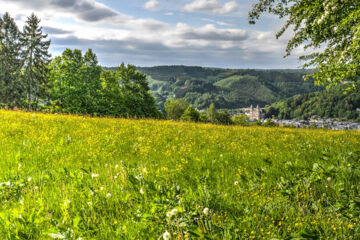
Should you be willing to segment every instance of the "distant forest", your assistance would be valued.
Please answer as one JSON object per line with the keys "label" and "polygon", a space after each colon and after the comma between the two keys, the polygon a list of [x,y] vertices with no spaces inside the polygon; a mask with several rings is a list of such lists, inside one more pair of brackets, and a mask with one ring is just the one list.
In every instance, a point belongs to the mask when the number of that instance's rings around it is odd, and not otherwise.
{"label": "distant forest", "polygon": [[313,81],[304,81],[303,76],[310,72],[302,70],[242,70],[211,68],[180,66],[160,66],[156,67],[137,67],[137,70],[148,76],[151,92],[156,99],[159,107],[163,108],[164,104],[168,98],[173,98],[177,99],[182,98],[189,102],[195,107],[199,109],[206,109],[214,102],[216,109],[234,109],[253,105],[263,107],[283,99],[299,94],[308,93],[323,90],[324,88],[315,86]]}
{"label": "distant forest", "polygon": [[274,117],[278,119],[308,119],[313,116],[317,116],[321,118],[336,118],[348,120],[355,120],[360,121],[360,88],[358,87],[353,88],[347,84],[343,84],[332,88],[328,91],[324,90],[324,91],[293,96],[293,97],[279,101],[266,108],[267,117]]}

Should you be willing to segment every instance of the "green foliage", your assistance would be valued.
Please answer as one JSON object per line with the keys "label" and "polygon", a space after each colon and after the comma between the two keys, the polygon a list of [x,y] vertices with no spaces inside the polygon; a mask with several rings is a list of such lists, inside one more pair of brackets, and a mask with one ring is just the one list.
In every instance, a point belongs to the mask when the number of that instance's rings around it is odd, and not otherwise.
{"label": "green foliage", "polygon": [[183,121],[187,121],[198,122],[200,119],[200,114],[194,107],[190,106],[185,110],[185,111],[183,115],[181,116],[181,120]]}
{"label": "green foliage", "polygon": [[132,117],[138,117],[142,118],[146,117],[157,118],[161,116],[155,104],[155,100],[149,91],[150,89],[145,75],[136,70],[135,66],[131,65],[125,66],[125,64],[121,64],[117,69],[116,72],[121,88],[121,93],[124,99],[124,103],[127,110],[126,112],[120,114],[126,114]]}
{"label": "green foliage", "polygon": [[24,84],[26,89],[28,108],[28,110],[34,109],[37,110],[39,102],[44,100],[46,98],[48,65],[50,61],[50,55],[48,51],[51,41],[47,40],[47,34],[42,34],[42,27],[38,24],[40,24],[40,19],[33,13],[27,20],[24,27],[23,31],[19,40],[23,50],[21,56],[21,58],[24,64]]}
{"label": "green foliage", "polygon": [[[282,0],[258,0],[258,3],[254,5],[252,11],[249,13],[250,23],[254,23],[262,13],[267,12],[277,15],[281,18],[288,19],[282,29],[278,32],[277,37],[281,37],[287,29],[291,28],[295,33],[293,37],[288,43],[286,51],[287,57],[296,48],[303,45],[305,49],[310,49],[314,50],[310,54],[300,57],[301,60],[307,60],[303,67],[310,68],[315,68],[315,71],[306,77],[316,79],[316,83],[329,86],[346,81],[359,82],[360,70],[359,56],[360,42],[360,5],[358,1],[351,0],[335,1]],[[322,46],[324,50],[319,50]]]}
{"label": "green foliage", "polygon": [[83,56],[80,50],[74,50],[66,49],[61,56],[54,59],[51,64],[49,76],[50,78],[50,108],[54,111],[58,111],[70,113],[85,114],[108,116],[137,117],[141,118],[148,117],[158,118],[160,114],[156,107],[154,99],[149,92],[148,84],[144,75],[137,71],[134,66],[130,65],[126,66],[123,64],[114,71],[104,71],[98,64],[96,55],[89,49]]}
{"label": "green foliage", "polygon": [[214,104],[210,104],[209,108],[206,111],[207,118],[209,122],[216,124],[221,124],[228,125],[233,123],[231,119],[230,113],[227,111],[217,111]]}
{"label": "green foliage", "polygon": [[268,119],[262,124],[262,126],[269,127],[275,127],[279,125],[273,121],[274,120]]}
{"label": "green foliage", "polygon": [[212,103],[206,111],[207,116],[209,121],[213,123],[215,123],[217,120],[217,113],[218,115],[217,109],[216,109],[214,104]]}
{"label": "green foliage", "polygon": [[49,79],[50,79],[49,89],[51,102],[50,100],[51,108],[56,111],[60,111],[68,113],[89,114],[95,114],[99,112],[100,106],[101,81],[100,77],[102,69],[98,64],[96,55],[90,50],[87,51],[83,57],[81,51],[76,49],[74,50],[66,49],[62,54],[62,56],[57,57],[51,62],[50,67]]}
{"label": "green foliage", "polygon": [[179,120],[184,113],[188,108],[189,107],[189,103],[186,101],[182,99],[170,99],[164,103],[166,104],[164,105],[167,119],[178,120]]}
{"label": "green foliage", "polygon": [[217,112],[215,121],[214,123],[222,124],[226,125],[230,125],[234,123],[232,122],[231,118],[230,113],[227,111],[219,111],[221,112]]}
{"label": "green foliage", "polygon": [[249,117],[247,115],[243,114],[238,114],[240,115],[235,115],[231,117],[232,122],[236,125],[245,126],[249,125],[248,120],[249,122]]}
{"label": "green foliage", "polygon": [[360,98],[360,87],[349,89],[347,84],[334,87],[329,90],[325,91],[295,96],[291,98],[285,99],[271,105],[266,108],[266,115],[270,118],[273,116],[279,119],[308,119],[313,116],[317,116],[321,118],[336,118],[348,120],[356,120],[359,118]]}

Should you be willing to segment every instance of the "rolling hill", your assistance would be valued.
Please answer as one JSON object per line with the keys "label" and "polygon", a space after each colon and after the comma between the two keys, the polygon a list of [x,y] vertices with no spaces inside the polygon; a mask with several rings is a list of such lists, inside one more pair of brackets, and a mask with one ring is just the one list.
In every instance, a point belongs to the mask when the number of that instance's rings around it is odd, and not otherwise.
{"label": "rolling hill", "polygon": [[159,66],[155,67],[137,67],[137,70],[148,76],[148,80],[150,85],[152,94],[156,97],[159,106],[161,109],[168,98],[184,98],[199,109],[205,109],[213,102],[217,108],[226,109],[234,109],[254,105],[264,106],[278,101],[282,99],[291,97],[297,94],[303,94],[322,90],[322,88],[314,86],[313,81],[304,81],[303,76],[307,72],[302,70],[254,70],[246,69],[242,70],[180,66]]}

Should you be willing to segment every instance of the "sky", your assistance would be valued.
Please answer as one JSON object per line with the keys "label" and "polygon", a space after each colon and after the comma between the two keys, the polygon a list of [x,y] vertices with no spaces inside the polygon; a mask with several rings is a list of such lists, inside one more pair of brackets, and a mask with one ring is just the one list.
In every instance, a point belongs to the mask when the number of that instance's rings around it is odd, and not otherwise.
{"label": "sky", "polygon": [[86,50],[90,48],[97,54],[100,64],[104,66],[117,66],[123,62],[139,66],[178,65],[230,68],[242,69],[246,68],[257,69],[287,69],[300,67],[301,63],[297,61],[297,56],[302,54],[302,49],[296,49],[293,55],[284,59],[286,44],[293,34],[288,31],[281,39],[276,39],[275,34],[281,27],[284,21],[270,15],[264,15],[256,25],[250,25],[247,18],[248,12],[257,0],[89,0],[0,0],[0,16],[8,11],[16,21],[21,30],[29,14],[34,13],[40,17],[43,30],[52,41],[50,52],[54,56],[60,55],[65,48]]}

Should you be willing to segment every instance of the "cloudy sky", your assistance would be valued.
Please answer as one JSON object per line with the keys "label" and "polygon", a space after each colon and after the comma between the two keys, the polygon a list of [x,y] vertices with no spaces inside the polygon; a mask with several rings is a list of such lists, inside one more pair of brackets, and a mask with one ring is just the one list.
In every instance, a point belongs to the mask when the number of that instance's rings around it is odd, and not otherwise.
{"label": "cloudy sky", "polygon": [[66,48],[77,48],[85,51],[89,48],[93,49],[98,56],[100,63],[105,66],[115,66],[123,62],[141,66],[170,65],[189,65],[230,68],[261,68],[265,69],[282,68],[295,68],[300,65],[295,54],[301,54],[301,50],[296,51],[293,56],[283,59],[286,43],[292,32],[287,32],[285,37],[277,40],[274,33],[281,28],[282,22],[271,15],[265,16],[255,25],[248,25],[247,16],[249,10],[256,0],[92,0],[0,0],[0,14],[8,12],[14,17],[21,28],[29,15],[33,12],[39,16],[42,20],[41,24],[52,41],[51,52],[53,56],[59,55]]}

